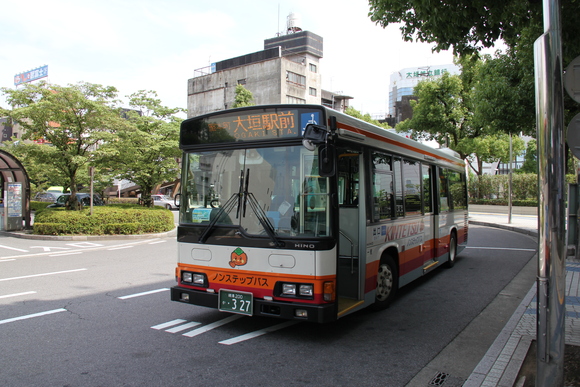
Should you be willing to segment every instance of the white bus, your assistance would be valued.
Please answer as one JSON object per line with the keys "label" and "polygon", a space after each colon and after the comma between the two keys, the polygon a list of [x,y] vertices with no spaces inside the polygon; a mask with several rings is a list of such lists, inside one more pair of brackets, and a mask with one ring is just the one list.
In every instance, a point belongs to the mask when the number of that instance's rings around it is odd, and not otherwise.
{"label": "white bus", "polygon": [[453,266],[457,255],[466,245],[468,237],[467,193],[464,162],[450,150],[438,150],[328,108],[316,105],[264,105],[221,111],[185,120],[181,125],[180,146],[183,151],[182,180],[178,242],[177,285],[171,288],[171,300],[242,314],[321,322],[329,322],[368,306],[377,309],[387,308],[398,289],[441,265]]}

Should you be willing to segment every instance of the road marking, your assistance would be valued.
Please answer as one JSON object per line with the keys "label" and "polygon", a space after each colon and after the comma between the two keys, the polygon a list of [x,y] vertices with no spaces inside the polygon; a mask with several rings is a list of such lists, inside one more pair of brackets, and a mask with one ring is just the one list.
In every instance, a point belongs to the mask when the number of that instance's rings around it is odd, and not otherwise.
{"label": "road marking", "polygon": [[85,268],[81,268],[83,269],[78,269],[63,271],[54,272],[38,274],[16,277],[6,278],[0,279],[0,282],[5,281],[21,279],[31,278],[44,276],[60,274],[76,272],[88,270]]}
{"label": "road marking", "polygon": [[125,249],[132,248],[135,246],[118,246],[120,247],[109,248],[106,250],[111,251]]}
{"label": "road marking", "polygon": [[0,248],[3,248],[16,251],[24,252],[28,252],[28,250],[20,249],[16,248],[3,245],[0,245]]}
{"label": "road marking", "polygon": [[279,330],[298,323],[298,321],[289,321],[279,324],[243,335],[239,336],[226,340],[220,341],[219,344],[230,345],[234,344],[254,338],[265,334]]}
{"label": "road marking", "polygon": [[176,333],[193,327],[202,324],[198,322],[190,322],[170,329],[167,329],[166,332],[172,333]]}
{"label": "road marking", "polygon": [[2,320],[0,320],[0,325],[16,321],[39,317],[52,314],[66,311],[66,309],[60,308],[61,309],[57,309],[38,313],[23,316]]}
{"label": "road marking", "polygon": [[5,262],[14,261],[17,259],[0,259],[0,262]]}
{"label": "road marking", "polygon": [[123,300],[141,296],[153,294],[169,290],[169,288],[160,288],[162,289],[158,289],[140,293],[129,295],[119,297],[117,298]]}
{"label": "road marking", "polygon": [[61,247],[51,246],[53,247],[47,246],[30,246],[31,249],[36,248],[44,249],[42,250],[45,252],[50,252],[54,249],[65,250],[70,250],[70,248],[66,247]]}
{"label": "road marking", "polygon": [[66,252],[68,253],[52,254],[48,256],[53,257],[57,257],[71,255],[75,255],[82,254],[82,252]]}
{"label": "road marking", "polygon": [[29,292],[25,292],[19,293],[11,294],[0,296],[0,299],[14,297],[26,295],[38,293],[35,291],[27,291]]}
{"label": "road marking", "polygon": [[535,249],[513,248],[493,247],[480,247],[470,246],[466,246],[466,249],[474,249],[493,250],[501,250],[520,251],[530,251],[534,252],[537,250]]}
{"label": "road marking", "polygon": [[150,327],[153,329],[160,330],[165,328],[168,327],[186,322],[186,320],[180,319],[176,319],[165,323],[160,324]]}
{"label": "road marking", "polygon": [[164,240],[160,240],[158,241],[154,241],[149,243],[150,245],[155,244],[165,243],[168,241]]}
{"label": "road marking", "polygon": [[228,317],[210,324],[204,326],[183,334],[183,336],[189,337],[193,337],[211,330],[234,321],[243,317],[245,317],[242,315],[233,315]]}

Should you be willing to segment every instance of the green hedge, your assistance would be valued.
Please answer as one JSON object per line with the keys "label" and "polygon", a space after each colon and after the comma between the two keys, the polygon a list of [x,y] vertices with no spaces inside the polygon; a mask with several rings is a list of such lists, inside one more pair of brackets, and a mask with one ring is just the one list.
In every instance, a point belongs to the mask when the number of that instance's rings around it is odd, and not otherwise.
{"label": "green hedge", "polygon": [[33,226],[33,233],[40,235],[80,235],[141,234],[165,232],[174,229],[174,217],[172,212],[161,207],[147,208],[136,205],[119,205],[101,206],[93,207],[93,215],[90,215],[90,209],[86,208],[80,211],[68,211],[63,208],[45,209],[36,213]]}

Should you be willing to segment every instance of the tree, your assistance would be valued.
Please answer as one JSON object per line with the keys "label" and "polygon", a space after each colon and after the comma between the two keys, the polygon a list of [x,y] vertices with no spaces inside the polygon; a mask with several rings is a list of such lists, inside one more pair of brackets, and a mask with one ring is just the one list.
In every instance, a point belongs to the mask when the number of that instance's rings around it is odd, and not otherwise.
{"label": "tree", "polygon": [[524,158],[524,162],[521,168],[516,171],[519,173],[533,173],[538,174],[537,151],[537,145],[536,140],[531,139],[528,143],[526,148],[526,152]]}
{"label": "tree", "polygon": [[[417,40],[436,44],[434,50],[438,51],[453,48],[456,54],[471,54],[485,47],[492,47],[498,40],[502,40],[511,48],[515,47],[525,35],[529,35],[532,29],[536,31],[532,34],[534,40],[543,32],[543,2],[539,0],[452,0],[435,2],[428,0],[411,0],[407,1],[391,0],[369,0],[369,16],[372,21],[384,27],[392,23],[402,23],[400,29],[404,40],[409,41]],[[578,54],[580,25],[576,16],[580,14],[580,3],[575,0],[561,0],[562,41],[566,43],[563,47],[565,64]]]}
{"label": "tree", "polygon": [[79,182],[78,177],[81,172],[86,170],[91,161],[92,154],[100,145],[113,139],[116,131],[124,125],[118,111],[115,107],[117,90],[113,87],[82,82],[75,85],[61,86],[42,82],[35,84],[26,84],[23,88],[17,89],[4,88],[0,89],[14,109],[1,112],[21,125],[24,129],[23,140],[40,140],[50,145],[27,147],[27,154],[45,167],[57,171],[63,185],[70,188],[69,207],[73,209],[77,207],[76,195]]}
{"label": "tree", "polygon": [[382,123],[377,120],[373,119],[372,118],[368,113],[363,115],[361,112],[349,106],[345,111],[345,113],[353,117],[360,119],[364,121],[386,129],[390,129],[390,126],[386,123]]}
{"label": "tree", "polygon": [[254,103],[254,98],[252,92],[245,88],[242,84],[237,84],[235,91],[235,98],[234,103],[232,107],[234,108],[250,106],[256,105]]}
{"label": "tree", "polygon": [[[458,152],[461,158],[466,160],[473,171],[479,176],[483,173],[482,163],[509,159],[509,137],[501,127],[497,127],[473,113],[477,109],[474,97],[479,83],[478,81],[483,62],[475,57],[465,57],[459,60],[463,70],[461,75],[452,75],[446,73],[438,79],[421,81],[415,88],[414,94],[418,97],[418,101],[410,101],[413,108],[413,117],[398,124],[397,131],[404,132],[411,132],[411,137],[415,139],[433,140]],[[516,136],[513,140],[514,154],[519,154],[523,149],[523,141]]]}
{"label": "tree", "polygon": [[141,197],[144,204],[149,207],[154,206],[151,197],[152,191],[157,185],[167,181],[174,181],[179,175],[179,165],[177,160],[182,155],[179,146],[179,128],[181,119],[174,115],[184,110],[179,108],[171,108],[163,106],[154,91],[147,91],[141,90],[129,96],[129,104],[131,110],[126,111],[127,123],[118,133],[118,141],[111,142],[100,148],[100,156],[103,162],[108,162],[110,167],[118,171],[117,178],[130,180],[141,187]]}

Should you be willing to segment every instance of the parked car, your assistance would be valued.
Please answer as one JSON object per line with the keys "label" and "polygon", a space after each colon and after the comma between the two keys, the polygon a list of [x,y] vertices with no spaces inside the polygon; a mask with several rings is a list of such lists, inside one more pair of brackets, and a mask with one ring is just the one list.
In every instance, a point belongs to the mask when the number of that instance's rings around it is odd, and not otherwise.
{"label": "parked car", "polygon": [[162,206],[169,210],[178,209],[178,205],[176,205],[175,200],[170,197],[165,195],[161,195],[155,194],[157,195],[151,195],[152,198],[155,206]]}
{"label": "parked car", "polygon": [[61,194],[62,193],[48,192],[38,192],[33,199],[33,201],[47,202],[54,203],[58,198]]}
{"label": "parked car", "polygon": [[[70,193],[66,193],[60,195],[53,204],[48,205],[47,208],[65,207],[66,203],[68,199],[71,194]],[[76,196],[78,202],[85,206],[90,206],[90,194],[86,193],[77,193]],[[104,205],[104,202],[98,194],[93,194],[93,206],[99,206]]]}

